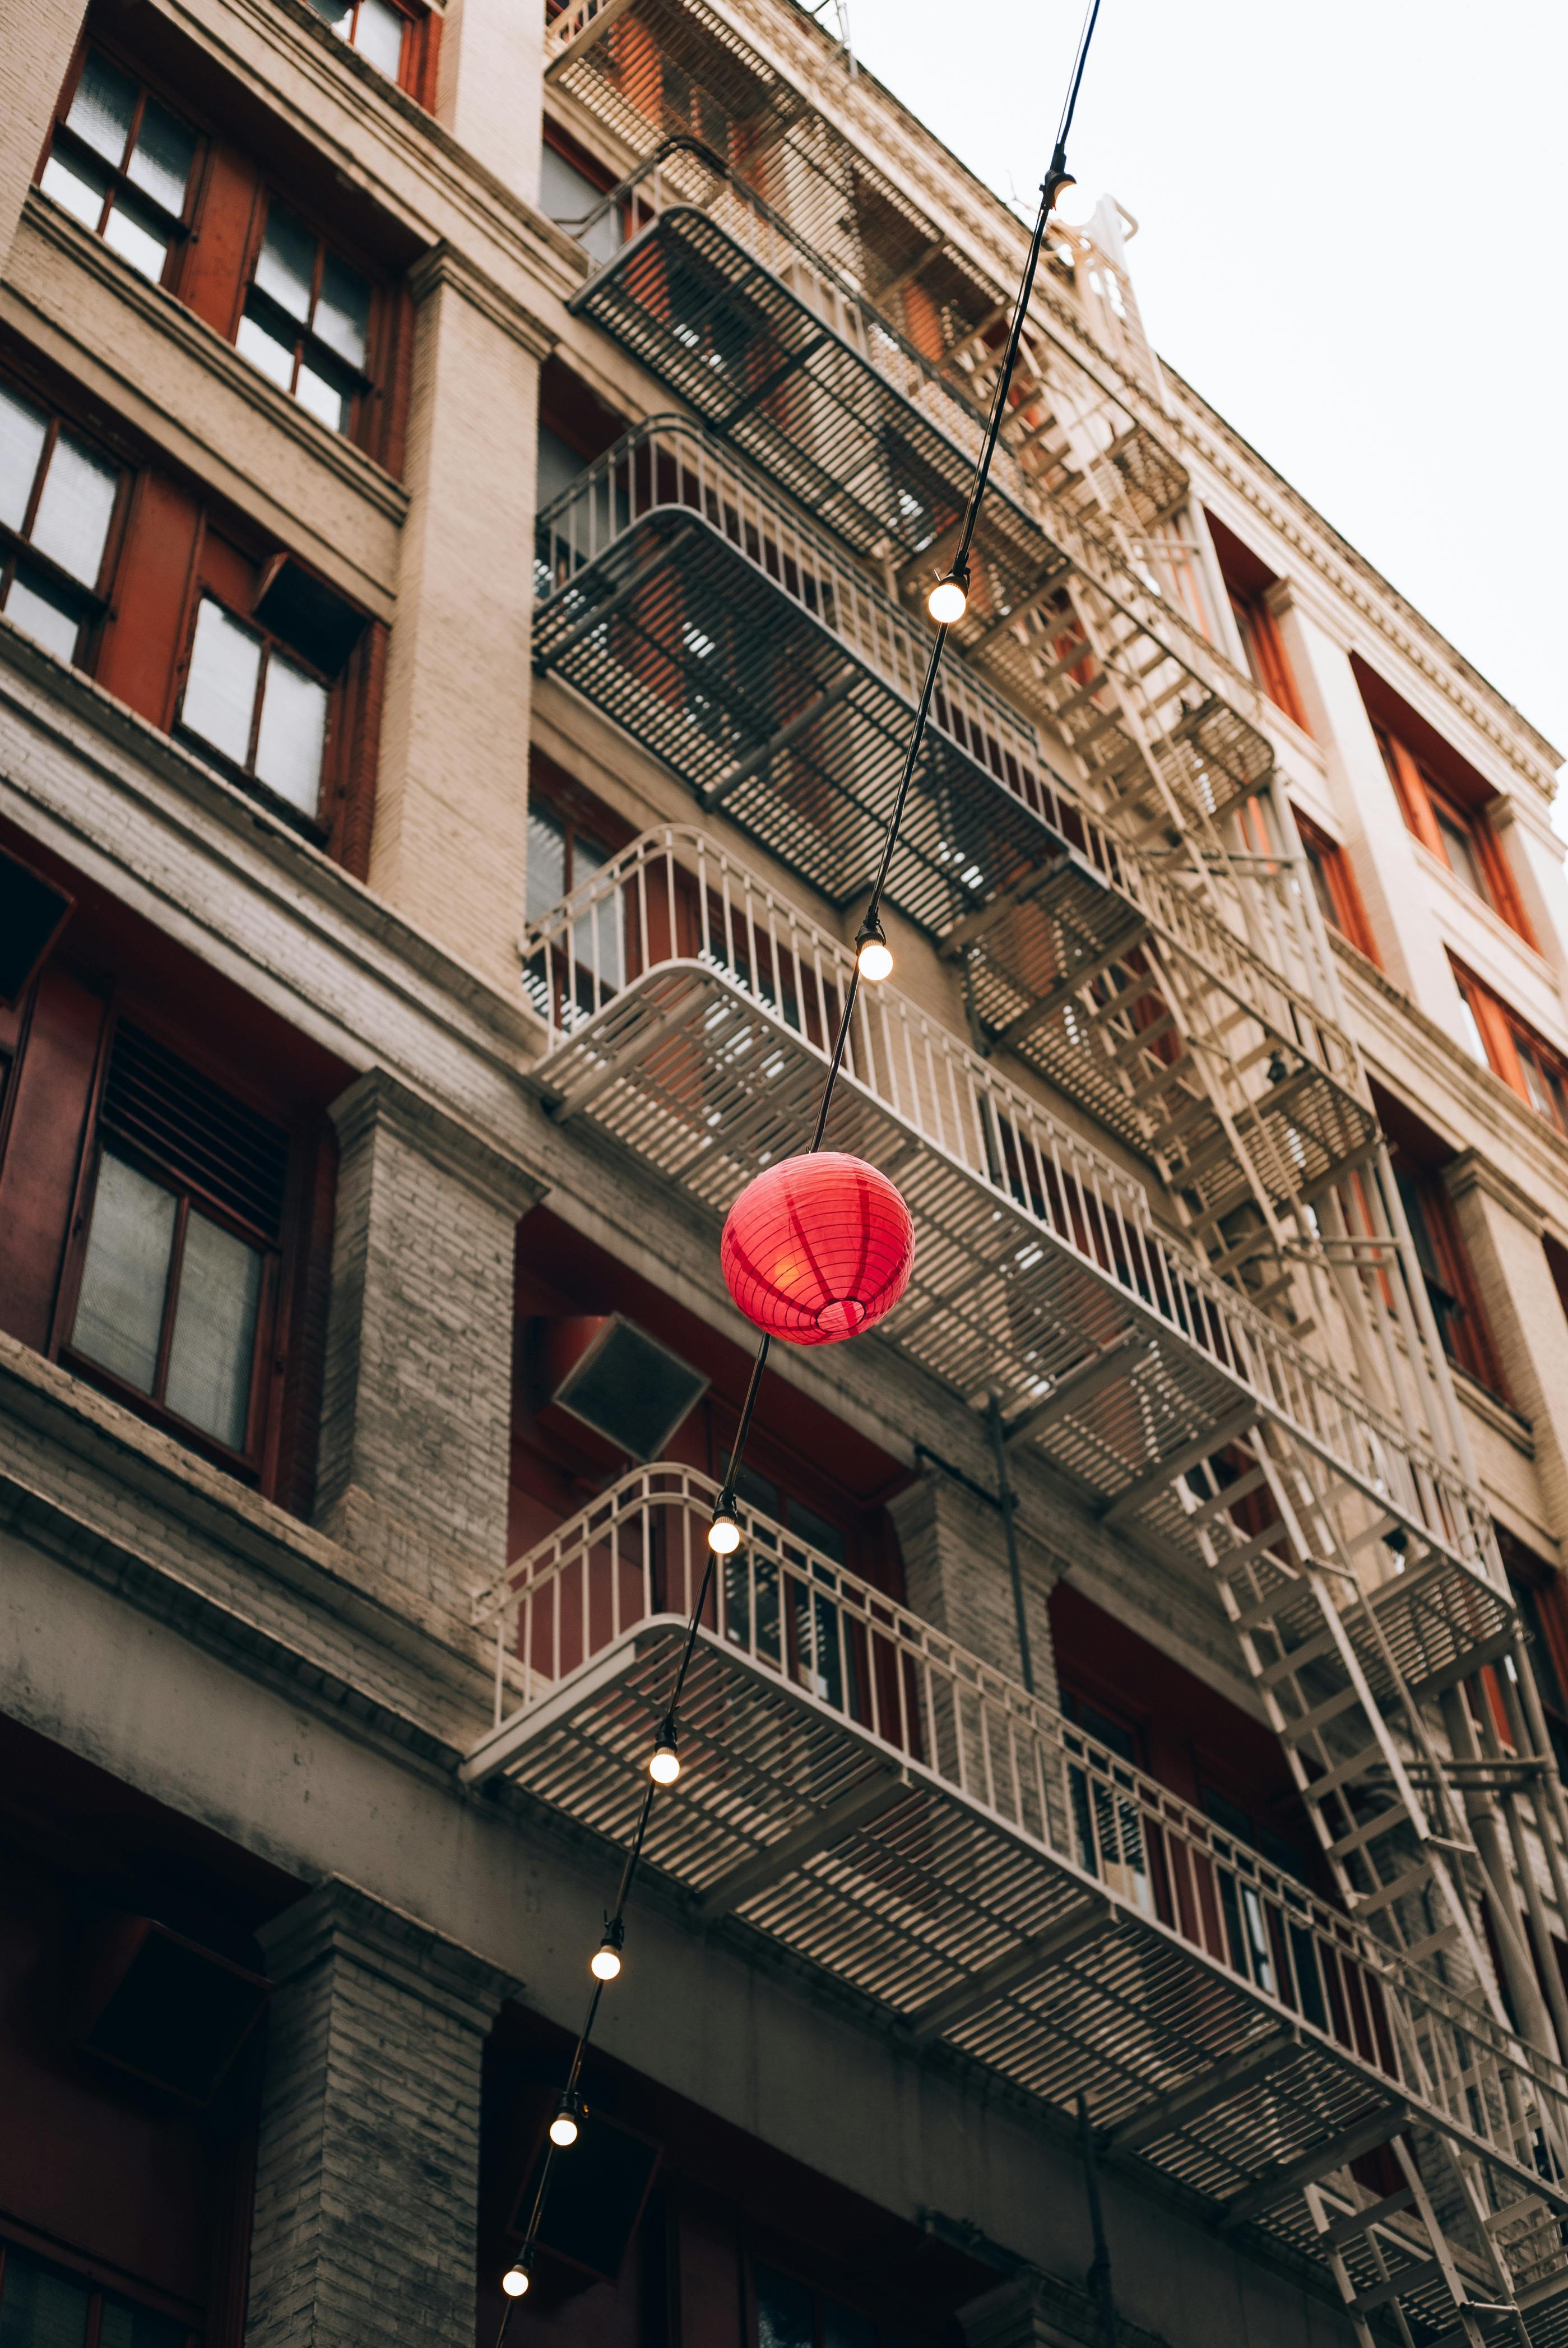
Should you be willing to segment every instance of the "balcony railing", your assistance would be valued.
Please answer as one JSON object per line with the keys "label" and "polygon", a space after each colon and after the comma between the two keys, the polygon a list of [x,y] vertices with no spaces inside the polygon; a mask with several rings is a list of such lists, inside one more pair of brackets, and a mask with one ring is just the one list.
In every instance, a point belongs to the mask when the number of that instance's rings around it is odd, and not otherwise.
{"label": "balcony railing", "polygon": [[[1203,1519],[1183,1469],[1261,1417],[1343,1480],[1341,1535],[1351,1551],[1387,1566],[1376,1600],[1378,1628],[1356,1621],[1374,1685],[1388,1676],[1378,1641],[1390,1639],[1407,1679],[1419,1682],[1507,1627],[1509,1603],[1489,1579],[1490,1526],[1478,1498],[1430,1450],[1220,1281],[1154,1222],[1143,1188],[891,986],[860,989],[828,1139],[885,1166],[906,1193],[920,1241],[909,1292],[885,1326],[888,1341],[973,1404],[993,1391],[1075,1487],[1199,1560]],[[561,1117],[587,1116],[657,1173],[720,1213],[760,1167],[804,1145],[851,970],[849,952],[702,835],[670,826],[643,836],[525,934],[528,986],[550,1031],[538,1078]],[[1397,1519],[1445,1568],[1439,1573],[1399,1572],[1377,1539]]]}
{"label": "balcony railing", "polygon": [[[1349,2176],[1353,2153],[1402,2136],[1471,2297],[1545,2303],[1567,2283],[1568,2075],[1389,1951],[1308,1889],[944,1634],[758,1512],[742,1505],[743,1547],[712,1565],[682,1716],[682,1778],[653,1812],[645,1855],[709,1921],[731,1913],[870,2001],[911,2045],[939,2039],[1061,2108],[1086,2095],[1095,2128],[1208,2200],[1224,2225],[1253,2219],[1301,2253],[1341,2256],[1357,2291],[1399,2277],[1399,2306],[1419,2326],[1451,2316],[1453,2302],[1405,2193],[1363,2225],[1376,2195]],[[619,1840],[632,1825],[683,1630],[711,1563],[704,1535],[718,1488],[696,1470],[664,1463],[632,1471],[476,1597],[475,1621],[496,1629],[496,1719],[463,1765],[469,1783],[502,1773],[541,1801]]]}

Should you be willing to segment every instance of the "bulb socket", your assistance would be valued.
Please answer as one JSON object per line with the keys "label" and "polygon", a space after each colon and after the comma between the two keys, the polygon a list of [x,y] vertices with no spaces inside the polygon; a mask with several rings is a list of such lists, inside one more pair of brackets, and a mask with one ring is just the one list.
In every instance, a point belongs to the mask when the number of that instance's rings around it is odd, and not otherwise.
{"label": "bulb socket", "polygon": [[593,1978],[602,1983],[617,1980],[622,1969],[622,1952],[625,1938],[624,1920],[618,1916],[607,1919],[600,1943],[591,1958],[589,1969]]}
{"label": "bulb socket", "polygon": [[580,2094],[573,2089],[563,2094],[556,2114],[550,2123],[548,2133],[551,2143],[560,2149],[569,2148],[577,2143],[587,2111]]}
{"label": "bulb socket", "polygon": [[856,939],[856,963],[860,975],[870,983],[880,983],[890,975],[893,966],[893,957],[879,920],[869,918],[862,926]]}
{"label": "bulb socket", "polygon": [[530,2287],[531,2279],[528,2266],[525,2260],[519,2259],[502,2278],[501,2286],[503,2291],[508,2298],[517,2299],[526,2294]]}
{"label": "bulb socket", "polygon": [[681,1763],[678,1748],[678,1734],[675,1715],[667,1715],[660,1729],[653,1752],[649,1762],[649,1772],[655,1784],[661,1787],[674,1785],[681,1774]]}

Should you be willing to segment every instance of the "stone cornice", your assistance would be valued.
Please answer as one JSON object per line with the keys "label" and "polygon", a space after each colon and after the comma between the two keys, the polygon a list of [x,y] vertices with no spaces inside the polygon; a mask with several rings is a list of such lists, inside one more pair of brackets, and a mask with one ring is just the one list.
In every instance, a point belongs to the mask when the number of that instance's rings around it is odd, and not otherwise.
{"label": "stone cornice", "polygon": [[546,1186],[491,1147],[480,1135],[380,1067],[366,1070],[330,1107],[343,1153],[358,1147],[375,1128],[384,1127],[411,1148],[507,1214],[519,1217],[545,1196]]}
{"label": "stone cornice", "polygon": [[[419,260],[409,273],[409,286],[415,303],[423,303],[436,287],[450,287],[489,321],[508,335],[536,359],[544,359],[556,346],[559,335],[511,296],[466,256],[442,241]],[[586,254],[578,254],[586,267]]]}
{"label": "stone cornice", "polygon": [[272,1979],[279,1984],[295,1980],[330,1961],[344,1961],[480,2035],[487,2034],[499,2004],[520,1991],[523,1983],[474,1951],[416,1917],[381,1900],[347,1879],[334,1874],[304,1898],[260,1927],[257,1935]]}
{"label": "stone cornice", "polygon": [[1471,666],[1455,648],[1177,373],[1162,361],[1180,407],[1181,437],[1286,541],[1332,588],[1507,758],[1512,767],[1536,790],[1550,798],[1563,755]]}
{"label": "stone cornice", "polygon": [[1472,1148],[1457,1158],[1444,1171],[1444,1181],[1451,1196],[1459,1200],[1476,1190],[1493,1200],[1538,1239],[1546,1228],[1546,1217],[1538,1203],[1480,1150]]}

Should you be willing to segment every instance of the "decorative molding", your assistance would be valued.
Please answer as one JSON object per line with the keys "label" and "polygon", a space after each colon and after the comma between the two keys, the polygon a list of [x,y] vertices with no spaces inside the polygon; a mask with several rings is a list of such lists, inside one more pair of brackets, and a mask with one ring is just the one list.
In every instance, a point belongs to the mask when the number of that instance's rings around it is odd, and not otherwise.
{"label": "decorative molding", "polygon": [[1539,1204],[1477,1148],[1471,1148],[1444,1169],[1443,1179],[1451,1196],[1458,1200],[1476,1191],[1494,1201],[1538,1240],[1546,1231],[1547,1218]]}
{"label": "decorative molding", "polygon": [[364,1145],[377,1129],[386,1128],[415,1154],[453,1177],[504,1213],[519,1217],[544,1197],[548,1186],[497,1149],[474,1130],[380,1066],[364,1072],[330,1107],[343,1157]]}
{"label": "decorative molding", "polygon": [[501,2003],[521,1992],[523,1982],[463,1943],[335,1873],[300,1900],[258,1928],[257,1936],[271,1979],[278,1984],[295,1980],[330,1962],[347,1962],[480,2036],[487,2034]]}
{"label": "decorative molding", "polygon": [[[415,304],[422,305],[437,288],[449,288],[516,342],[537,361],[543,361],[558,345],[559,335],[463,254],[443,241],[420,258],[408,273],[408,282]],[[586,255],[579,255],[586,265]]]}

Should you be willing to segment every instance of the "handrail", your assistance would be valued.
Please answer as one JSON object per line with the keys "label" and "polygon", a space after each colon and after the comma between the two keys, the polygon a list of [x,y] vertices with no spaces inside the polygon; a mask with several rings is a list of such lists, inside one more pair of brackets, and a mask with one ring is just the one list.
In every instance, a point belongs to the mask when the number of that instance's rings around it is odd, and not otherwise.
{"label": "handrail", "polygon": [[[1140,1323],[1191,1350],[1386,1509],[1490,1584],[1488,1524],[1481,1503],[1461,1478],[1155,1224],[1143,1187],[890,985],[860,988],[845,1057],[845,1080],[991,1194],[1018,1222],[1022,1242],[1046,1239],[1120,1293]],[[849,950],[698,828],[667,824],[645,832],[523,932],[527,990],[550,1033],[544,1067],[559,1051],[588,1048],[600,1019],[616,1019],[629,990],[662,967],[699,968],[747,998],[794,1045],[826,1060],[853,964]]]}
{"label": "handrail", "polygon": [[[1568,2071],[1544,2054],[1524,2050],[1487,2013],[1417,1969],[1307,1887],[922,1618],[743,1500],[741,1550],[716,1564],[702,1619],[702,1634],[812,1705],[1043,1851],[1094,1878],[1117,1900],[1246,1982],[1254,1994],[1516,2168],[1536,2168],[1535,2129],[1557,2148],[1568,2142]],[[496,1628],[496,1728],[519,1719],[641,1628],[689,1618],[710,1560],[705,1539],[719,1486],[695,1468],[662,1461],[631,1470],[474,1595],[473,1621]]]}
{"label": "handrail", "polygon": [[[536,522],[539,608],[571,613],[583,595],[583,574],[656,512],[694,515],[855,659],[912,706],[918,698],[929,639],[834,541],[696,426],[680,417],[655,417],[633,427],[542,509]],[[1093,870],[1248,1008],[1359,1098],[1363,1094],[1354,1046],[1316,1003],[1316,962],[1307,950],[1293,869],[1282,857],[1266,877],[1249,870],[1251,891],[1275,903],[1274,943],[1295,969],[1276,970],[1212,911],[1202,894],[1117,839],[1065,779],[1040,732],[970,666],[948,659],[931,722],[1002,790],[1081,852]]]}

